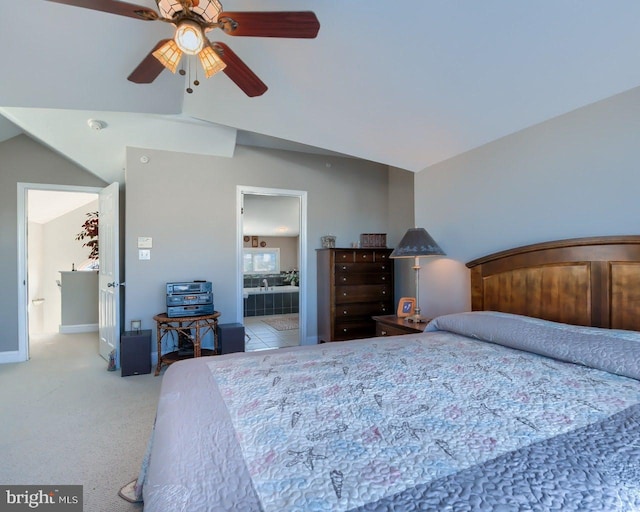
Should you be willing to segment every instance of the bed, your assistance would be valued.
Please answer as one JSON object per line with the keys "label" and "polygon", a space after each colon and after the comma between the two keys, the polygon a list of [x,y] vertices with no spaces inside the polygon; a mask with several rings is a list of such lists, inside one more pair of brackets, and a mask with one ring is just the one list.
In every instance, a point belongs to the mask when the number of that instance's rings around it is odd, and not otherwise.
{"label": "bed", "polygon": [[576,510],[640,510],[640,333],[635,332],[640,312],[640,237],[612,237],[555,242],[507,251],[471,262],[473,311],[435,318],[422,334],[358,340],[271,351],[208,357],[174,363],[164,374],[155,427],[137,484],[147,511],[249,511]]}

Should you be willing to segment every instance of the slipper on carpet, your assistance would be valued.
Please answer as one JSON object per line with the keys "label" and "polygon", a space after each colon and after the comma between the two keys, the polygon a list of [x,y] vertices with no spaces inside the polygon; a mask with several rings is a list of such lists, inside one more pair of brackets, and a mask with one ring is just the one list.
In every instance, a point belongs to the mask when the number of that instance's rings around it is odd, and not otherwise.
{"label": "slipper on carpet", "polygon": [[118,495],[125,500],[132,503],[138,503],[143,501],[142,499],[137,497],[135,489],[137,481],[135,478],[134,480],[128,483],[119,490]]}

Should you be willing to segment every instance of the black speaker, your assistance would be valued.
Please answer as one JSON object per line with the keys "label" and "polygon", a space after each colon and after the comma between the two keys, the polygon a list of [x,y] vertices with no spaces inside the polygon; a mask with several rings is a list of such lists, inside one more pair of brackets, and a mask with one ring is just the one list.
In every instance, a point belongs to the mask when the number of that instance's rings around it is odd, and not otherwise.
{"label": "black speaker", "polygon": [[218,324],[218,341],[220,354],[225,354],[237,352],[245,352],[245,333],[243,324],[237,323],[228,323],[226,324]]}
{"label": "black speaker", "polygon": [[132,375],[147,374],[151,372],[151,330],[141,330],[139,331],[129,331],[122,333],[120,341],[120,356],[121,376],[123,377]]}

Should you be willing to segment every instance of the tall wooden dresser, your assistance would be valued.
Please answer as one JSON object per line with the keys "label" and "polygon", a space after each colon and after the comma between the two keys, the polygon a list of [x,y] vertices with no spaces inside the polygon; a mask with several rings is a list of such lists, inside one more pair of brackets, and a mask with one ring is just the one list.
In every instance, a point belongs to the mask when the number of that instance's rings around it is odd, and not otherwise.
{"label": "tall wooden dresser", "polygon": [[389,257],[393,249],[379,248],[331,248],[333,249],[317,249],[318,332],[319,342],[340,341],[359,338],[374,337],[376,333],[376,326],[372,316],[394,314],[394,262]]}

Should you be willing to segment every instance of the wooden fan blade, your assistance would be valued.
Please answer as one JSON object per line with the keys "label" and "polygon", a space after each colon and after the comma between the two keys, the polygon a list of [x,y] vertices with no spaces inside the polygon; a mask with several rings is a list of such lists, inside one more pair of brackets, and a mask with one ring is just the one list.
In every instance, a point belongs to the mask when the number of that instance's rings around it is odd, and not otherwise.
{"label": "wooden fan blade", "polygon": [[212,42],[211,45],[214,50],[220,57],[226,65],[224,72],[234,83],[250,97],[261,96],[268,88],[258,77],[226,44],[218,42]]}
{"label": "wooden fan blade", "polygon": [[315,14],[309,11],[294,12],[290,11],[286,12],[223,12],[219,14],[218,20],[222,25],[223,30],[230,35],[238,36],[301,38],[315,38],[320,28],[320,24]]}
{"label": "wooden fan blade", "polygon": [[68,5],[106,12],[138,19],[147,20],[156,20],[160,16],[154,11],[142,6],[114,0],[49,0],[47,1]]}
{"label": "wooden fan blade", "polygon": [[128,80],[135,83],[142,84],[152,83],[165,68],[161,62],[153,56],[153,52],[171,39],[165,39],[158,42],[154,48],[149,53],[128,77]]}

